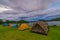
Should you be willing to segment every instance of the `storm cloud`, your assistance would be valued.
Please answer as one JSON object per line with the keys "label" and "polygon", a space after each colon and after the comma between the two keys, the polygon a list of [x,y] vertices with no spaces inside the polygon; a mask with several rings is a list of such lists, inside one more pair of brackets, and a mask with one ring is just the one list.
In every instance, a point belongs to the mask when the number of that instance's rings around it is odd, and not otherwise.
{"label": "storm cloud", "polygon": [[0,19],[9,20],[22,20],[21,17],[26,17],[23,19],[28,20],[34,20],[32,21],[36,20],[37,17],[38,21],[40,19],[44,19],[50,16],[60,15],[60,0],[0,0]]}

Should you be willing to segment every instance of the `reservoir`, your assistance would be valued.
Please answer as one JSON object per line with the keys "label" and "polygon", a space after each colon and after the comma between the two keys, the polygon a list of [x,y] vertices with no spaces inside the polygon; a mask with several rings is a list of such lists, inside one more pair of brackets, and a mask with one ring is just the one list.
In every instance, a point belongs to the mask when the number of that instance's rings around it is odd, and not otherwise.
{"label": "reservoir", "polygon": [[[60,21],[49,21],[51,22],[47,22],[49,26],[54,26],[52,25],[60,26]],[[32,24],[34,23],[29,23],[30,26],[34,25]]]}

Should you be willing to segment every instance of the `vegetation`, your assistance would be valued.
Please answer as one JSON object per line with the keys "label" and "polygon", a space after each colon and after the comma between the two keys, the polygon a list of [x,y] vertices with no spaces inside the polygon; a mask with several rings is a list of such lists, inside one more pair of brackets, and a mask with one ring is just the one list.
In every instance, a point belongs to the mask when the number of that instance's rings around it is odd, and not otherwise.
{"label": "vegetation", "polygon": [[7,23],[30,23],[28,21],[24,20],[15,21],[11,21],[7,20],[4,22],[0,19],[0,24]]}
{"label": "vegetation", "polygon": [[28,23],[28,21],[24,20],[21,20],[17,22],[21,23]]}
{"label": "vegetation", "polygon": [[53,21],[60,21],[60,18],[54,18],[56,19],[46,20],[38,20],[41,21],[46,21],[44,22]]}
{"label": "vegetation", "polygon": [[[29,22],[25,20],[13,21],[6,20],[6,22],[3,22],[1,18],[0,20],[0,24],[7,23],[29,23]],[[46,21],[44,22],[49,21],[60,21],[60,18],[54,18],[56,19],[48,20],[37,20],[40,21]]]}
{"label": "vegetation", "polygon": [[52,19],[51,21],[60,21],[60,18],[54,18],[56,19]]}
{"label": "vegetation", "polygon": [[56,19],[46,20],[44,21],[60,21],[60,18],[54,18]]}
{"label": "vegetation", "polygon": [[4,23],[3,22],[0,18],[0,24]]}
{"label": "vegetation", "polygon": [[16,28],[15,29],[13,28],[9,28],[8,26],[6,27],[2,27],[4,26],[0,25],[0,40],[60,40],[60,27],[55,26],[57,27],[53,27],[53,26],[49,28],[49,31],[47,36],[43,35],[30,32],[30,30],[20,31]]}
{"label": "vegetation", "polygon": [[18,23],[16,21],[12,21],[6,20],[7,21],[3,23]]}

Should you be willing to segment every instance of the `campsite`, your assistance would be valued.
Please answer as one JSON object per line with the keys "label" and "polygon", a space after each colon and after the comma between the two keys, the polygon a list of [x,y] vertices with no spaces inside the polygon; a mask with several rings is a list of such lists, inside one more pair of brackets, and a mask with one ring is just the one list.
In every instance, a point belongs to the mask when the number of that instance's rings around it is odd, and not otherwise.
{"label": "campsite", "polygon": [[60,40],[60,0],[0,0],[0,40]]}
{"label": "campsite", "polygon": [[[33,27],[34,26],[29,25],[29,23],[21,23],[20,26],[18,22],[17,24],[18,24],[18,28],[17,26],[15,23],[11,24],[11,22],[9,25],[5,23],[5,25],[0,24],[0,40],[60,40],[60,27],[58,26],[54,26],[56,25],[48,26],[45,22],[45,25],[43,22],[38,23],[40,22],[38,22],[36,23],[41,25],[39,26],[43,26],[43,23],[44,25],[49,27],[49,33],[48,30],[45,32],[48,32],[48,35],[45,35],[38,33],[31,32],[31,31]],[[40,29],[37,27],[38,28],[37,31],[40,32],[38,30]],[[34,24],[35,26],[35,23]],[[25,26],[25,27],[24,28],[24,26]],[[44,28],[44,30],[45,30],[45,29]]]}

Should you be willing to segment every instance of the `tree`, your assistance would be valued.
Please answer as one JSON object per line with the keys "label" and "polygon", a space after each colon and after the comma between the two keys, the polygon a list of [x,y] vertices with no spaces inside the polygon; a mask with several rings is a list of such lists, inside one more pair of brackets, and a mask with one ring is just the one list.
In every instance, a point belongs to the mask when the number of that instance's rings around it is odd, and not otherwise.
{"label": "tree", "polygon": [[24,20],[21,20],[17,22],[21,23],[28,23],[28,21]]}
{"label": "tree", "polygon": [[15,21],[12,21],[6,20],[5,24],[6,23],[15,23]]}
{"label": "tree", "polygon": [[4,23],[3,22],[1,18],[0,20],[0,24]]}
{"label": "tree", "polygon": [[6,21],[5,23],[9,23],[11,21],[7,20]]}

